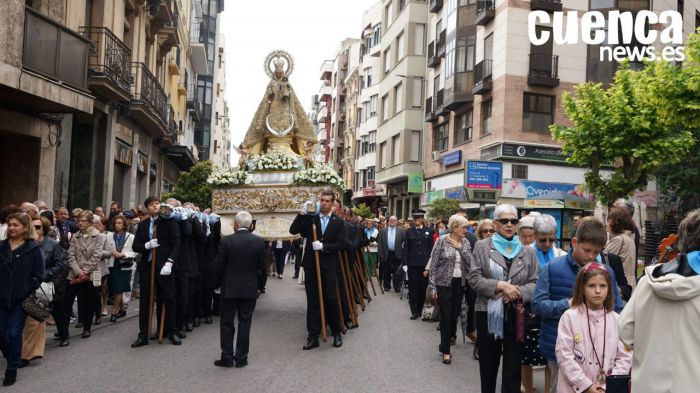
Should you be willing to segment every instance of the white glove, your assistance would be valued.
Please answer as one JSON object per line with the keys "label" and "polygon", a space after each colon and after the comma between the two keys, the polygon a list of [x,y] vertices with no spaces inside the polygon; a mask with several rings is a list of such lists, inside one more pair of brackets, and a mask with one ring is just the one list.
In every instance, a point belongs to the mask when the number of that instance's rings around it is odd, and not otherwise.
{"label": "white glove", "polygon": [[307,215],[308,213],[308,207],[311,202],[312,204],[312,201],[307,201],[303,204],[302,208],[299,213],[301,215]]}
{"label": "white glove", "polygon": [[166,262],[160,272],[160,275],[167,276],[169,276],[172,272],[172,262]]}
{"label": "white glove", "polygon": [[155,238],[145,243],[145,247],[148,251],[149,250],[159,247],[159,244],[157,238]]}
{"label": "white glove", "polygon": [[312,247],[314,251],[319,251],[323,250],[323,243],[319,241],[316,241],[312,242]]}

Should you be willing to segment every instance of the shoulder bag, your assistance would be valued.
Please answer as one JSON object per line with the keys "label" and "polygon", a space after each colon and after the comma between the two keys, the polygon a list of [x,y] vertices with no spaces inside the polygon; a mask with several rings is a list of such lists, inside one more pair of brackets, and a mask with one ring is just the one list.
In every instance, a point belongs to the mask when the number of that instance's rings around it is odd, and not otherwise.
{"label": "shoulder bag", "polygon": [[[127,270],[132,268],[134,264],[134,258],[132,257],[122,257],[124,258],[117,259],[115,260],[116,266],[114,266],[124,270]],[[127,232],[126,237],[124,243],[120,248],[117,248],[117,252],[121,252],[126,241],[128,241],[129,237],[130,236],[134,236],[128,233]]]}

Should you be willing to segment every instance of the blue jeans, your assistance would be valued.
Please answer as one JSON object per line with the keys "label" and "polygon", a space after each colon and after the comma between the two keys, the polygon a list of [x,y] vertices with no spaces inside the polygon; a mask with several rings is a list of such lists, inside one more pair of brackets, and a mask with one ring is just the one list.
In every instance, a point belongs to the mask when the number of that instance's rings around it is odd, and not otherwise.
{"label": "blue jeans", "polygon": [[13,371],[17,369],[20,363],[23,342],[22,335],[26,319],[26,315],[20,303],[12,307],[0,306],[0,347],[7,359],[7,370]]}

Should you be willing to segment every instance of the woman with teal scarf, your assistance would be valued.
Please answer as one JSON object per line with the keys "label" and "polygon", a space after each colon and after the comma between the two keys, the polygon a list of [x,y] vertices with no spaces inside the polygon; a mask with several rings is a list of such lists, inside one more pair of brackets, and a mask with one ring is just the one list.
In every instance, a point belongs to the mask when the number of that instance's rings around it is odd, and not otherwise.
{"label": "woman with teal scarf", "polygon": [[505,204],[497,206],[494,212],[494,223],[496,232],[492,237],[478,241],[474,249],[471,269],[468,276],[469,283],[478,296],[475,306],[477,331],[479,339],[480,353],[479,361],[482,393],[494,393],[500,364],[503,355],[502,393],[519,393],[521,381],[521,363],[523,344],[516,342],[515,331],[515,302],[530,303],[539,271],[534,248],[523,246],[516,235],[517,211],[513,205]]}

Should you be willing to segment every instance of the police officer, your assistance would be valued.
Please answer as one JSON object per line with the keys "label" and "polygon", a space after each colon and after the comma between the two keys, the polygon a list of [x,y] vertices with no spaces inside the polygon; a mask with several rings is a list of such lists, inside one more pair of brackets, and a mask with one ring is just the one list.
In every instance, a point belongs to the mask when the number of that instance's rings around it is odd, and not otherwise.
{"label": "police officer", "polygon": [[420,209],[415,209],[411,212],[414,219],[413,225],[407,230],[402,253],[402,264],[408,266],[409,292],[409,302],[411,313],[411,320],[419,319],[425,298],[425,294],[428,284],[428,278],[423,276],[423,272],[432,251],[434,230],[424,225],[424,219],[425,211]]}

